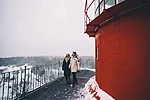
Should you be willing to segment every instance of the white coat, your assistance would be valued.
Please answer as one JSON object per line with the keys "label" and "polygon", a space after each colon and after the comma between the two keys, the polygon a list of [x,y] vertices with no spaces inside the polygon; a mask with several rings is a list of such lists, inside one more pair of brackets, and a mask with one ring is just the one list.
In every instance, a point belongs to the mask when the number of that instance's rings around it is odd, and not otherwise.
{"label": "white coat", "polygon": [[71,57],[70,65],[71,69],[71,72],[77,72],[77,70],[80,70],[80,65],[79,60],[75,57]]}

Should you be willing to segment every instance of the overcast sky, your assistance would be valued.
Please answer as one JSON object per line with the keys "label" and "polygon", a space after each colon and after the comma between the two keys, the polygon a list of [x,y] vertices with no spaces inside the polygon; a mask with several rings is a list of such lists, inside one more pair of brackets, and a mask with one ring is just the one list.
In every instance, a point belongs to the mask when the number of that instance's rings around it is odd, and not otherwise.
{"label": "overcast sky", "polygon": [[80,55],[94,56],[94,38],[89,38],[87,34],[84,34],[84,6],[85,0],[0,0],[0,57],[17,56],[50,56],[48,55],[57,56],[63,56],[68,52],[72,53],[72,49],[77,51]]}

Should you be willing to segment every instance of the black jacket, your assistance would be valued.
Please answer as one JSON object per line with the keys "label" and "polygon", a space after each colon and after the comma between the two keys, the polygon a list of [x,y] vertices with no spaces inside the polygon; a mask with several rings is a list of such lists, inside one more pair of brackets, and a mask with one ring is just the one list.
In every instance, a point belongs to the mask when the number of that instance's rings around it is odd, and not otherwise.
{"label": "black jacket", "polygon": [[67,63],[64,57],[62,68],[62,70],[68,69],[69,67],[70,61],[70,57]]}
{"label": "black jacket", "polygon": [[70,63],[70,57],[67,63],[65,59],[63,61],[62,70],[64,70],[64,75],[66,76],[70,76],[71,75],[71,71],[69,67]]}

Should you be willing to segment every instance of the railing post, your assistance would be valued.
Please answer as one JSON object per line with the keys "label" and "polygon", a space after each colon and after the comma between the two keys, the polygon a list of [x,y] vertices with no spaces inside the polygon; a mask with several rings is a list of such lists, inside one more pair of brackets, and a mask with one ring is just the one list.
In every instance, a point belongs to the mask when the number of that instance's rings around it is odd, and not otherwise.
{"label": "railing post", "polygon": [[10,76],[10,72],[8,72],[8,77],[7,81],[8,79],[8,83],[7,96],[7,100],[9,100],[9,88]]}
{"label": "railing post", "polygon": [[20,87],[20,92],[21,94],[22,86],[22,67],[21,70],[21,76]]}
{"label": "railing post", "polygon": [[103,11],[107,10],[105,9],[106,1],[107,0],[104,0],[104,10]]}
{"label": "railing post", "polygon": [[37,74],[37,70],[38,64],[35,69],[36,75],[35,87],[37,87],[38,83],[37,78],[38,77]]}
{"label": "railing post", "polygon": [[[35,71],[35,67],[34,67],[31,73],[33,74],[33,79],[32,77],[33,81],[33,91],[34,89],[34,78],[35,80],[34,75]],[[33,73],[33,71],[34,71],[34,72]]]}
{"label": "railing post", "polygon": [[16,71],[17,75],[17,99],[19,95],[18,90],[19,90],[18,87],[19,89],[18,85],[19,87],[18,82],[18,77],[19,71],[18,70]]}
{"label": "railing post", "polygon": [[37,72],[38,72],[38,87],[40,85],[39,81],[40,81],[39,71],[40,69],[40,65]]}
{"label": "railing post", "polygon": [[26,65],[24,71],[25,71],[24,74],[24,82],[23,91],[23,95],[25,98],[25,93],[26,81]]}
{"label": "railing post", "polygon": [[59,76],[60,74],[59,75],[60,70],[60,66],[61,68],[60,64],[60,60],[58,63],[59,64],[58,71],[58,77],[61,77]]}
{"label": "railing post", "polygon": [[15,79],[14,76],[14,70],[13,72],[13,76],[12,80],[13,78],[12,87],[12,100],[13,100],[13,92],[14,80]]}
{"label": "railing post", "polygon": [[2,100],[3,100],[4,94],[5,89],[4,91],[5,85],[5,72],[3,75],[3,87],[2,96]]}
{"label": "railing post", "polygon": [[42,80],[41,82],[42,75],[42,71],[43,69],[42,68],[42,64],[39,69],[40,74],[39,72],[38,75],[39,73],[39,84],[41,88],[41,84]]}
{"label": "railing post", "polygon": [[[98,14],[100,14],[100,0],[98,0],[98,7],[99,5],[98,10]],[[96,7],[96,9],[97,9],[97,8]]]}
{"label": "railing post", "polygon": [[30,79],[29,74],[29,68],[28,70],[28,91],[30,91],[30,86],[29,77]]}
{"label": "railing post", "polygon": [[47,84],[48,82],[47,78],[48,74],[48,65],[47,63],[45,71],[45,75],[44,79]]}
{"label": "railing post", "polygon": [[52,73],[53,75],[52,68],[52,64],[51,62],[50,71],[50,82],[52,79]]}
{"label": "railing post", "polygon": [[30,73],[31,71],[31,81],[30,79],[31,83],[30,88],[32,91],[32,86],[33,82],[32,79],[33,81],[32,76],[32,67]]}
{"label": "railing post", "polygon": [[48,82],[50,82],[50,76],[49,78],[50,74],[50,65],[49,63],[48,70],[48,77],[47,75],[48,79]]}

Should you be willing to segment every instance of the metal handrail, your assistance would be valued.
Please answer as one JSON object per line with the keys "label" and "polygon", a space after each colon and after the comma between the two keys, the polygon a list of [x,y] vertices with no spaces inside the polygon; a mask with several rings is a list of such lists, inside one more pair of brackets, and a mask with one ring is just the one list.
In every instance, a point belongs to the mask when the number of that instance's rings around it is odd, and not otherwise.
{"label": "metal handrail", "polygon": [[[95,14],[94,12],[95,15],[98,9],[99,11],[100,6],[104,0],[101,0],[101,1],[98,5],[95,10]],[[109,0],[107,0],[107,1],[108,1]]]}
{"label": "metal handrail", "polygon": [[86,25],[90,22],[91,22],[91,20],[89,16],[88,15],[88,11],[91,6],[95,1],[96,0],[92,0],[92,1],[89,6],[87,1],[89,0],[86,0],[84,12],[85,13],[84,16],[84,25],[85,23],[84,27],[85,25],[84,29],[86,29]]}
{"label": "metal handrail", "polygon": [[[96,14],[97,10],[100,10],[100,6],[104,1],[105,0],[101,0],[101,1],[96,8],[94,14]],[[105,4],[109,1],[110,0],[108,0],[104,2],[106,3]],[[115,1],[116,1],[117,0],[115,0]],[[115,4],[116,4],[116,3],[115,2]],[[104,9],[105,9],[105,8],[104,7]],[[100,12],[99,11],[99,13],[100,13]]]}
{"label": "metal handrail", "polygon": [[26,66],[20,68],[20,71],[19,69],[15,70],[15,68],[11,71],[3,71],[5,72],[1,73],[2,77],[2,82],[0,84],[0,100],[11,100],[18,99],[24,96],[30,92],[31,92],[40,87],[48,83],[57,79],[58,78],[62,77],[62,74],[63,76],[61,65],[62,67],[62,61],[58,61],[58,62],[46,64],[37,65],[36,67]]}
{"label": "metal handrail", "polygon": [[[93,19],[89,17],[88,12],[90,8],[92,5],[96,0],[92,0],[90,4],[88,6],[88,1],[90,0],[86,0],[85,4],[84,15],[85,16],[84,20],[85,30],[86,28],[86,27]],[[102,13],[104,10],[105,12],[106,7],[106,3],[107,4],[109,0],[101,0],[95,10],[94,12],[95,16],[98,9],[100,11],[101,8],[99,7],[102,6],[104,7],[102,12],[99,12],[98,15]],[[115,2],[113,6],[117,5],[117,0],[114,0],[114,2]],[[118,0],[119,3],[124,1],[126,0],[122,0],[119,2]],[[104,2],[104,3],[103,4],[103,2]]]}

